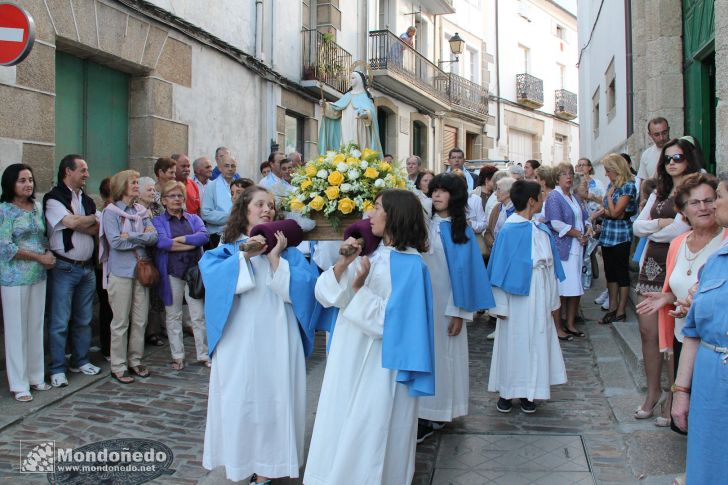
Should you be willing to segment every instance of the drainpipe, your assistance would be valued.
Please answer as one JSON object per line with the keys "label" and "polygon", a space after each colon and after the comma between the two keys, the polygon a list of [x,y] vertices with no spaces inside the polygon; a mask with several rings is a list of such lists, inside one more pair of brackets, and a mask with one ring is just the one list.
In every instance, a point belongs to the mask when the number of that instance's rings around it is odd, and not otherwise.
{"label": "drainpipe", "polygon": [[[500,114],[501,104],[500,81],[500,69],[499,40],[499,0],[495,0],[495,33],[496,67],[496,88],[497,114],[496,118],[497,122],[497,132],[496,143],[500,142],[501,134],[501,123]],[[626,0],[624,1],[628,2],[631,0]]]}
{"label": "drainpipe", "polygon": [[361,32],[364,33],[360,36],[359,53],[360,59],[368,63],[368,55],[367,51],[368,39],[368,0],[359,0],[359,19],[360,23],[359,27]]}
{"label": "drainpipe", "polygon": [[255,4],[256,8],[255,47],[255,54],[256,58],[262,61],[264,57],[263,49],[262,45],[263,39],[263,0],[256,0]]}
{"label": "drainpipe", "polygon": [[625,71],[626,77],[627,105],[627,139],[634,133],[634,105],[633,98],[634,94],[633,75],[632,31],[631,6],[631,0],[625,0],[624,4],[625,8],[625,33],[626,67]]}

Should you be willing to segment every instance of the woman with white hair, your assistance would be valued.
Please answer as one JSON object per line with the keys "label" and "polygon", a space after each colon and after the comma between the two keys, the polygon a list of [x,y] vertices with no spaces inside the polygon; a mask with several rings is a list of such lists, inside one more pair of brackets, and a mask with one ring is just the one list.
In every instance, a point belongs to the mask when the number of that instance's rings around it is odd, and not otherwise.
{"label": "woman with white hair", "polygon": [[[165,310],[163,302],[156,291],[149,291],[149,313],[145,333],[145,340],[147,344],[155,346],[164,346],[164,341],[162,335],[162,325],[165,320]],[[157,190],[156,181],[150,177],[140,177],[138,181],[139,193],[136,203],[145,208],[148,212],[151,218],[157,217],[164,212],[164,208],[160,202],[160,195]]]}

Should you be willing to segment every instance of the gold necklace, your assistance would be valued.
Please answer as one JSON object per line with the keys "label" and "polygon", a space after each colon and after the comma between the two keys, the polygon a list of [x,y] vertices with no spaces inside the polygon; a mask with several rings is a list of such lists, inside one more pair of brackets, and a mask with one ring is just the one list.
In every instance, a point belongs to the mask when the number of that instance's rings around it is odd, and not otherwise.
{"label": "gold necklace", "polygon": [[[689,267],[686,273],[688,276],[692,275],[692,270],[694,263],[698,258],[703,251],[708,247],[710,243],[720,232],[723,228],[719,228],[715,235],[709,239],[703,247],[695,253],[693,253],[688,249],[689,238],[694,236],[694,233],[692,233],[686,238],[684,247],[685,251],[685,259],[689,262]],[[688,257],[688,253],[693,254],[692,258]]]}

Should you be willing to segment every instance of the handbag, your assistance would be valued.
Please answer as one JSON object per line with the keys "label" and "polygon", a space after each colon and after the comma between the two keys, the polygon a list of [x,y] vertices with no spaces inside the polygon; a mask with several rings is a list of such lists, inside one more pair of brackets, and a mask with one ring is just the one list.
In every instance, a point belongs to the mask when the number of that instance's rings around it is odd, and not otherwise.
{"label": "handbag", "polygon": [[184,280],[186,281],[190,298],[197,299],[203,299],[205,295],[205,288],[198,264],[195,264],[187,269],[184,274]]}
{"label": "handbag", "polygon": [[135,271],[136,278],[143,287],[154,287],[160,282],[160,276],[159,272],[153,263],[151,259],[145,259],[139,256],[136,250],[133,251],[137,260]]}

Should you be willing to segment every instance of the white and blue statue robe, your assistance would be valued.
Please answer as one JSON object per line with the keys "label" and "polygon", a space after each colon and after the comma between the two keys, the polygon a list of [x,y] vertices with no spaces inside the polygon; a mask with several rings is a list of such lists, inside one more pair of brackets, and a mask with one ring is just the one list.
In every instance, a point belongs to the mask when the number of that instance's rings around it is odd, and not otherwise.
{"label": "white and blue statue robe", "polygon": [[488,270],[496,304],[489,313],[507,318],[498,320],[490,370],[488,388],[489,392],[499,392],[502,398],[550,399],[550,385],[564,384],[567,380],[564,362],[551,313],[560,307],[558,280],[563,280],[565,276],[552,234],[545,224],[529,221],[517,214],[513,214],[507,220],[496,238],[489,261]]}
{"label": "white and blue statue robe", "polygon": [[225,466],[227,479],[241,480],[255,473],[270,477],[297,476],[303,463],[306,390],[305,356],[311,351],[313,343],[312,315],[315,305],[313,290],[317,276],[297,249],[291,247],[283,252],[277,270],[273,273],[267,256],[261,255],[246,261],[237,248],[246,238],[226,244],[205,253],[199,264],[206,290],[205,312],[212,363],[202,466],[208,469]]}
{"label": "white and blue statue robe", "polygon": [[[450,218],[441,218],[436,213],[430,222],[429,232],[430,250],[423,256],[433,277],[436,372],[438,378],[435,396],[421,399],[419,418],[435,421],[449,421],[468,414],[469,390],[469,358],[466,321],[472,321],[474,311],[491,308],[494,302],[486,269],[474,233],[470,227],[466,227],[467,243],[457,244],[452,241]],[[461,331],[457,336],[448,336],[448,329],[452,316],[464,319]]]}
{"label": "white and blue statue robe", "polygon": [[414,474],[418,396],[432,395],[435,389],[433,344],[432,293],[428,269],[415,249],[400,251],[381,245],[370,257],[371,267],[364,286],[356,293],[351,285],[360,264],[357,258],[336,281],[333,268],[322,273],[316,284],[316,298],[325,306],[339,309],[320,395],[304,478],[306,485],[338,485],[401,484],[410,483]]}
{"label": "white and blue statue robe", "polygon": [[[334,103],[326,103],[319,132],[319,151],[322,156],[329,150],[338,151],[341,147],[353,142],[358,144],[360,149],[369,148],[378,152],[382,153],[377,116],[377,109],[369,95],[365,92],[355,94],[349,91]],[[356,113],[362,110],[369,112],[370,118],[366,123],[363,119],[356,118]],[[351,139],[343,139],[342,134],[346,136],[348,132],[348,138],[355,137]],[[347,129],[342,129],[343,123]],[[351,109],[347,109],[351,105]]]}

